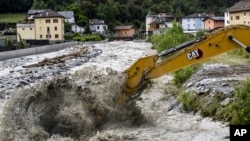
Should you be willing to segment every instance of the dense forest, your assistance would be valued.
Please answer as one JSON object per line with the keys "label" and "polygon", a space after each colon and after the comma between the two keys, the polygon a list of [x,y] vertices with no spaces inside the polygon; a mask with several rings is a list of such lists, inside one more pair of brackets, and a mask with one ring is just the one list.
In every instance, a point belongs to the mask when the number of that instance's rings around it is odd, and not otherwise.
{"label": "dense forest", "polygon": [[75,12],[75,16],[77,24],[84,26],[88,23],[88,19],[95,18],[104,19],[106,23],[110,26],[122,24],[132,24],[139,28],[145,26],[143,23],[145,17],[149,10],[154,13],[165,12],[171,13],[175,16],[179,17],[194,13],[201,12],[211,13],[217,15],[223,15],[224,10],[240,0],[0,0],[0,13],[17,13],[26,12],[30,9],[42,9],[49,8],[56,11],[67,10],[72,10]]}

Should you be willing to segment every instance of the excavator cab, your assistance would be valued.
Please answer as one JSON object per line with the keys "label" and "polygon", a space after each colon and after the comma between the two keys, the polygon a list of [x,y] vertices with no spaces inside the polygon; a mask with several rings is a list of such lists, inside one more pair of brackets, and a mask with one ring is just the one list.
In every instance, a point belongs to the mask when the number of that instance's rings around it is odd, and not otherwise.
{"label": "excavator cab", "polygon": [[118,98],[118,103],[123,104],[127,102],[128,100],[137,98],[142,92],[146,85],[150,80],[180,69],[188,66],[194,64],[198,63],[212,57],[234,49],[243,48],[250,53],[250,39],[248,38],[250,35],[250,26],[242,25],[233,25],[221,28],[212,31],[199,38],[186,42],[177,46],[164,51],[158,54],[141,58],[140,58],[126,70],[124,71],[127,76],[126,83],[124,87],[124,95]]}

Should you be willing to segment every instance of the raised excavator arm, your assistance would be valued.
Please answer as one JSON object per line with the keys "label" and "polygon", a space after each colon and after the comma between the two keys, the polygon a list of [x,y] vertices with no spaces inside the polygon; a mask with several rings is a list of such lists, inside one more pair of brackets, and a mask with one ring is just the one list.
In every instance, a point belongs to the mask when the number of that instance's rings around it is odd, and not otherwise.
{"label": "raised excavator arm", "polygon": [[217,29],[207,34],[200,38],[189,41],[177,46],[170,49],[164,51],[159,54],[154,55],[138,59],[135,63],[130,66],[125,72],[127,78],[124,90],[125,95],[118,99],[118,103],[125,103],[128,99],[132,98],[137,97],[141,94],[144,87],[150,80],[180,69],[188,66],[194,64],[198,63],[212,57],[234,49],[241,48],[245,48],[247,52],[250,52],[250,26],[240,25],[234,25],[226,27]]}

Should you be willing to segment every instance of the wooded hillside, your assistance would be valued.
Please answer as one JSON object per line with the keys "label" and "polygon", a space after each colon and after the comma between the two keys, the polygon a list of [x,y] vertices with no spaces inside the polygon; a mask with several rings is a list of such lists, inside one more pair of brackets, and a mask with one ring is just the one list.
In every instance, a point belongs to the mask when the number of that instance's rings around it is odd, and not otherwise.
{"label": "wooded hillside", "polygon": [[77,24],[84,26],[88,23],[88,19],[97,18],[104,19],[106,23],[110,26],[122,24],[134,24],[138,28],[144,26],[145,17],[149,10],[154,13],[165,12],[171,13],[175,16],[184,16],[192,13],[201,12],[212,13],[216,15],[223,15],[224,10],[240,0],[207,0],[209,1],[201,0],[0,0],[0,13],[11,13],[26,12],[30,9],[43,9],[48,8],[52,9],[56,11],[63,10],[72,10],[75,12],[75,16]]}

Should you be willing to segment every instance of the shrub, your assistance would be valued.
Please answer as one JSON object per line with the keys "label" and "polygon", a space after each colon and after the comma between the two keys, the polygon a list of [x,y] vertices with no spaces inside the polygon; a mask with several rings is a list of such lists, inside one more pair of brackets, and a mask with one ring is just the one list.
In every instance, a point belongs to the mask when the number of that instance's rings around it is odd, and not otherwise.
{"label": "shrub", "polygon": [[244,49],[235,49],[235,50],[228,52],[228,54],[233,55],[239,56],[243,58],[247,58],[246,59],[250,57],[249,53]]}
{"label": "shrub", "polygon": [[7,45],[8,47],[12,47],[13,46],[13,42],[11,38],[7,38]]}
{"label": "shrub", "polygon": [[64,37],[65,40],[73,40],[73,37],[75,37],[71,34],[65,34]]}
{"label": "shrub", "polygon": [[82,36],[77,36],[73,35],[76,37],[73,37],[73,40],[78,41],[84,42],[87,41],[100,41],[104,39],[102,38],[106,38],[105,37],[99,34],[86,34]]}
{"label": "shrub", "polygon": [[247,79],[247,80],[243,82],[235,88],[235,100],[232,104],[231,106],[232,114],[232,123],[237,124],[250,124],[250,94],[250,79]]}
{"label": "shrub", "polygon": [[18,34],[20,42],[19,40],[19,46],[21,49],[25,48],[25,45],[22,38],[20,34]]}
{"label": "shrub", "polygon": [[190,75],[194,74],[198,69],[198,65],[194,65],[187,67],[183,69],[177,70],[179,71],[174,72],[174,76],[173,80],[175,85],[179,86],[181,85],[192,76]]}
{"label": "shrub", "polygon": [[189,35],[185,34],[184,33],[182,28],[181,25],[175,22],[174,23],[172,28],[167,29],[165,33],[161,35],[153,35],[150,40],[152,42],[153,46],[152,48],[156,49],[158,53],[159,53],[165,50],[176,46],[190,39],[191,37]]}
{"label": "shrub", "polygon": [[183,109],[186,111],[190,111],[194,110],[194,107],[192,107],[192,104],[194,104],[195,98],[195,96],[187,93],[183,93],[179,94],[177,99],[179,103],[182,103]]}
{"label": "shrub", "polygon": [[190,112],[191,111],[196,112],[200,111],[200,115],[204,117],[212,117],[213,119],[226,121],[230,121],[232,116],[231,110],[230,110],[229,106],[224,107],[220,104],[222,100],[226,98],[224,95],[218,94],[214,97],[205,97],[202,95],[198,95],[184,92],[184,93],[179,94],[177,99],[180,104],[181,102],[184,111]]}

